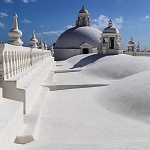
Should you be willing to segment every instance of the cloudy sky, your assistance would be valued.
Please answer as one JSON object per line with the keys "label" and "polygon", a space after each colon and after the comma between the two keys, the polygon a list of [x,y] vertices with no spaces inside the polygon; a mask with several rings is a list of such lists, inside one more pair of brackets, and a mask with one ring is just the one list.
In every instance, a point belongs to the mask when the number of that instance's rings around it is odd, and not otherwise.
{"label": "cloudy sky", "polygon": [[75,20],[76,22],[78,12],[81,8],[83,4],[85,5],[90,14],[90,17],[92,22],[92,26],[96,27],[102,31],[107,25],[108,21],[110,17],[114,22],[114,25],[118,28],[122,36],[122,41],[125,48],[132,35],[132,37],[137,44],[139,40],[143,50],[146,46],[150,51],[150,0],[0,0],[0,41],[4,42],[9,41],[8,32],[12,27],[13,21],[13,17],[14,13],[17,13],[18,17],[19,28],[23,33],[22,39],[24,43],[24,45],[28,45],[28,41],[30,38],[32,29],[34,29],[36,33],[37,38],[42,37],[47,40],[47,44],[49,45],[54,42],[55,42],[58,37],[62,32],[75,25]]}

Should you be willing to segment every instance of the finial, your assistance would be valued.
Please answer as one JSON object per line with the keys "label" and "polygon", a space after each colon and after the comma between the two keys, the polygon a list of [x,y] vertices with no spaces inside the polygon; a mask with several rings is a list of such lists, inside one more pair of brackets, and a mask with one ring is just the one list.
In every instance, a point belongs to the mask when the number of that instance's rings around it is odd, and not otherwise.
{"label": "finial", "polygon": [[108,22],[108,27],[112,27],[113,25],[113,21],[110,19]]}
{"label": "finial", "polygon": [[40,37],[39,49],[43,49],[44,47],[43,40],[42,42],[42,37]]}
{"label": "finial", "polygon": [[22,32],[18,29],[18,24],[17,19],[18,17],[16,13],[14,15],[14,21],[12,29],[8,32],[10,33],[8,33],[10,37],[10,41],[7,43],[18,46],[22,46],[23,43],[21,39],[19,38],[22,36]]}
{"label": "finial", "polygon": [[133,38],[131,36],[131,41],[133,41]]}
{"label": "finial", "polygon": [[36,38],[35,37],[35,32],[33,28],[32,30],[32,39]]}
{"label": "finial", "polygon": [[36,31],[32,30],[32,37],[29,42],[29,47],[33,48],[37,48],[37,45],[38,41],[35,36],[35,33],[34,32]]}
{"label": "finial", "polygon": [[86,9],[84,3],[82,6],[82,9]]}

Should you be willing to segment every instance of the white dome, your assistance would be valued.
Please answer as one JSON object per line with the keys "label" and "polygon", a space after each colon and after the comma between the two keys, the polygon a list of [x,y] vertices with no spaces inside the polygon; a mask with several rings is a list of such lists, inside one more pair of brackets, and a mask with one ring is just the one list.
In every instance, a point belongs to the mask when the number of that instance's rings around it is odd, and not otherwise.
{"label": "white dome", "polygon": [[133,44],[134,46],[135,42],[133,41],[129,41],[128,44]]}
{"label": "white dome", "polygon": [[119,33],[118,29],[114,27],[106,27],[103,31],[103,33]]}
{"label": "white dome", "polygon": [[60,35],[60,36],[56,42],[55,48],[64,49],[72,49],[70,48],[77,49],[78,47],[78,50],[83,43],[87,43],[93,47],[91,48],[96,48],[98,43],[100,43],[101,31],[95,28],[87,26],[83,26],[85,27],[76,27],[69,29]]}

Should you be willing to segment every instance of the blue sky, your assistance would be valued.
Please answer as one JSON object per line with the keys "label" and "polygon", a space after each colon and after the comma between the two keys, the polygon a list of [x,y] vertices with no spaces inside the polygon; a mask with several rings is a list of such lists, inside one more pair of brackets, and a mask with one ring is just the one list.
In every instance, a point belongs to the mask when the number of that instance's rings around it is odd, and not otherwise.
{"label": "blue sky", "polygon": [[132,36],[135,42],[138,43],[139,40],[143,50],[146,46],[150,51],[150,0],[90,0],[30,0],[0,0],[0,41],[5,42],[9,40],[8,31],[12,28],[13,20],[13,16],[16,11],[18,18],[19,28],[23,33],[22,39],[25,45],[28,45],[28,41],[30,38],[32,29],[34,29],[38,39],[41,36],[47,40],[47,44],[49,45],[54,42],[55,42],[58,37],[62,32],[71,27],[75,25],[75,20],[76,22],[78,12],[81,8],[83,4],[85,5],[90,14],[90,18],[92,22],[92,26],[96,27],[102,31],[107,25],[107,22],[110,17],[113,20],[115,25],[119,30],[122,36],[122,42],[126,50],[127,41],[128,42]]}

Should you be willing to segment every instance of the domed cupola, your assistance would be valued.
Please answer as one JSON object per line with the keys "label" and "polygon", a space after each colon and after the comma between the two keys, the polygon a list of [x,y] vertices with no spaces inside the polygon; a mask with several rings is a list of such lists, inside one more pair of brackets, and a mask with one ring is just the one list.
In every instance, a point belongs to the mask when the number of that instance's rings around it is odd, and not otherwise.
{"label": "domed cupola", "polygon": [[93,27],[91,27],[91,22],[89,18],[89,14],[84,5],[83,5],[81,9],[78,13],[78,17],[76,21],[76,26],[67,30],[61,34],[57,40],[55,45],[54,48],[54,57],[56,61],[61,61],[69,58],[73,56],[81,54],[96,53],[97,51],[97,46],[99,42],[100,44],[101,31]]}
{"label": "domed cupola", "polygon": [[121,35],[119,33],[118,29],[114,27],[113,26],[113,21],[110,19],[108,22],[108,27],[106,27],[103,31],[101,38],[101,42],[98,46],[97,49],[98,49],[98,53],[107,54],[122,54],[123,52],[123,47],[121,41]]}
{"label": "domed cupola", "polygon": [[108,27],[106,27],[103,31],[103,33],[119,33],[118,29],[113,26],[113,21],[110,19],[108,22]]}
{"label": "domed cupola", "polygon": [[135,52],[136,50],[136,44],[131,36],[131,40],[128,42],[127,49],[128,47],[128,52]]}
{"label": "domed cupola", "polygon": [[131,46],[134,46],[135,44],[135,43],[132,37],[131,36],[131,40],[127,43]]}
{"label": "domed cupola", "polygon": [[78,14],[78,17],[76,23],[76,27],[89,26],[91,26],[91,22],[89,16],[89,14],[87,10],[84,5],[83,5],[81,9]]}
{"label": "domed cupola", "polygon": [[136,50],[137,52],[141,52],[140,42],[138,40],[138,46],[137,44]]}

